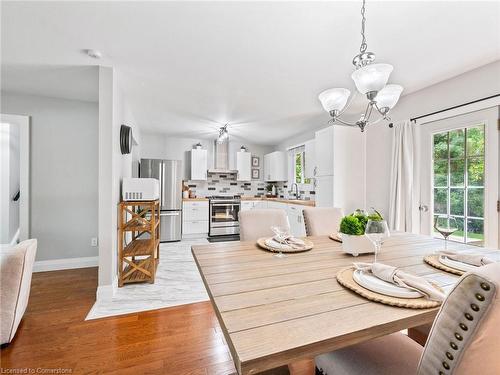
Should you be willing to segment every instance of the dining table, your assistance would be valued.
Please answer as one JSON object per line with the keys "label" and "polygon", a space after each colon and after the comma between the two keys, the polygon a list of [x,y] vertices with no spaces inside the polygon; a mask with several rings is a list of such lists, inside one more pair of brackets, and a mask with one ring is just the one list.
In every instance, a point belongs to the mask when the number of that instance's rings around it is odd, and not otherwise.
{"label": "dining table", "polygon": [[[260,248],[255,241],[243,242],[238,241],[197,245],[192,246],[192,253],[206,288],[239,375],[254,374],[302,360],[310,360],[318,355],[378,337],[433,322],[439,308],[418,309],[395,307],[371,301],[343,287],[336,279],[337,272],[358,262],[373,262],[374,254],[367,254],[354,257],[342,251],[342,244],[331,239],[327,236],[306,237],[315,245],[310,251],[288,254],[284,257],[275,257],[273,253]],[[406,233],[396,233],[385,240],[376,261],[428,278],[448,292],[460,277],[432,267],[423,261],[423,257],[444,249],[444,241],[428,236]],[[453,250],[475,249],[489,254],[493,251],[450,241],[448,247]]]}

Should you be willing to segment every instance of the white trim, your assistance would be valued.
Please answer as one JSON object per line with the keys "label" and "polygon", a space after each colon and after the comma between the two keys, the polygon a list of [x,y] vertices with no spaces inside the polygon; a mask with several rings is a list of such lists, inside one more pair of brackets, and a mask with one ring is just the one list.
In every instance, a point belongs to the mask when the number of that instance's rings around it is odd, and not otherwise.
{"label": "white trim", "polygon": [[96,293],[96,300],[99,301],[108,301],[112,299],[118,287],[118,281],[117,277],[115,277],[111,285],[106,285],[98,286]]}
{"label": "white trim", "polygon": [[72,258],[58,259],[38,261],[34,262],[33,272],[40,272],[60,270],[81,268],[94,267],[98,266],[98,257],[96,256],[94,257],[88,257]]}
{"label": "white trim", "polygon": [[451,117],[459,116],[460,115],[465,114],[500,105],[500,97],[496,97],[492,98],[483,100],[456,108],[432,115],[426,116],[415,120],[416,125],[421,125],[426,123],[445,119]]}
{"label": "white trim", "polygon": [[315,138],[308,140],[304,142],[302,142],[298,144],[287,147],[286,150],[289,151],[295,148],[304,147],[305,147],[305,143],[311,141],[315,140],[313,139]]}

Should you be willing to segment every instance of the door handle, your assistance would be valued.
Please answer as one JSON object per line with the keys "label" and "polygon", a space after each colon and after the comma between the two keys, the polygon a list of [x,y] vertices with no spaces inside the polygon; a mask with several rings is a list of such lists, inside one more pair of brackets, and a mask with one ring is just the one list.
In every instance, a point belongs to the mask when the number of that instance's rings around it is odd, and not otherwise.
{"label": "door handle", "polygon": [[181,214],[178,212],[171,212],[167,213],[160,213],[160,216],[178,216]]}
{"label": "door handle", "polygon": [[419,208],[420,211],[423,212],[428,212],[429,210],[428,206],[426,205],[420,205]]}

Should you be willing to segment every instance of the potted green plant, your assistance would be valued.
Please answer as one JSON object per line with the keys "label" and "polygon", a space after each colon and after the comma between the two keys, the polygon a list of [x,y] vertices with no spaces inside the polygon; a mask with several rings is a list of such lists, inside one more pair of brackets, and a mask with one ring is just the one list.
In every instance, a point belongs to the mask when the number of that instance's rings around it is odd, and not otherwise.
{"label": "potted green plant", "polygon": [[366,225],[369,220],[384,220],[378,211],[374,210],[374,212],[369,215],[363,210],[358,209],[353,213],[342,218],[340,225],[340,230],[342,241],[342,245],[343,251],[354,256],[358,256],[360,254],[373,253],[375,250],[374,246],[368,238],[364,234]]}

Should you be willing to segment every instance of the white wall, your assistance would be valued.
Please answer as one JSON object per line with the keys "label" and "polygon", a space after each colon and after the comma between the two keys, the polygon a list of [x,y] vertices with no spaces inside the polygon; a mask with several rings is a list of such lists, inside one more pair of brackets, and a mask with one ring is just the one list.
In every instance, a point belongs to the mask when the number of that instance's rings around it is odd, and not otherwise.
{"label": "white wall", "polygon": [[[402,97],[391,115],[394,122],[400,121],[465,103],[500,93],[500,60],[482,67]],[[380,124],[367,128],[367,206],[373,206],[379,208],[385,215],[389,210],[389,200],[391,155],[393,131],[385,125]]]}
{"label": "white wall", "polygon": [[27,115],[31,116],[31,190],[30,219],[31,237],[38,239],[37,260],[48,260],[97,256],[97,248],[91,246],[91,237],[97,237],[97,199],[98,195],[97,176],[98,157],[97,152],[98,128],[98,103],[17,94],[2,92],[1,104],[3,113]]}
{"label": "white wall", "polygon": [[[212,168],[214,164],[214,159],[213,155],[214,149],[214,145],[213,140],[189,138],[182,138],[172,137],[160,134],[148,133],[144,132],[141,136],[141,158],[151,158],[175,160],[182,160],[184,169],[183,179],[187,180],[190,179],[190,150],[199,142],[202,144],[203,148],[208,150],[208,169]],[[272,146],[263,146],[250,143],[236,137],[230,137],[229,150],[230,155],[229,164],[230,169],[236,169],[236,153],[242,145],[246,146],[253,155],[260,157],[260,164],[262,169],[264,154],[271,152],[276,148]],[[261,170],[261,176],[263,175]]]}
{"label": "white wall", "polygon": [[117,225],[117,206],[121,199],[121,184],[123,177],[129,177],[134,176],[133,165],[137,164],[137,159],[140,152],[140,146],[134,146],[132,154],[121,155],[119,139],[120,129],[122,124],[132,127],[134,138],[141,144],[141,136],[140,131],[127,105],[126,100],[121,89],[119,76],[113,68],[107,67],[99,67],[99,103],[98,126],[99,140],[98,146],[99,154],[99,276],[98,282],[99,286],[97,295],[97,299],[108,299],[112,297],[117,280],[117,254],[118,248]]}

